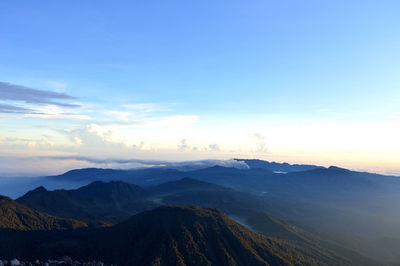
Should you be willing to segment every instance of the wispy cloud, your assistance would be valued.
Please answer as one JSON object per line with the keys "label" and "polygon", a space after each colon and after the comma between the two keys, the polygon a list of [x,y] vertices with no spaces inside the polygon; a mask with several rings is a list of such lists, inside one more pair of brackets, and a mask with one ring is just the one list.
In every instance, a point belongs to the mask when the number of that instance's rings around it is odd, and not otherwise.
{"label": "wispy cloud", "polygon": [[36,139],[30,138],[10,137],[0,136],[0,146],[5,147],[14,147],[35,148],[49,148],[54,146],[54,144],[50,139],[48,136],[42,135],[40,138]]}
{"label": "wispy cloud", "polygon": [[64,82],[51,80],[49,80],[45,82],[45,83],[48,87],[54,90],[59,93],[64,93],[68,86],[68,84]]}
{"label": "wispy cloud", "polygon": [[62,101],[67,101],[76,100],[77,98],[64,93],[56,92],[52,91],[40,90],[12,84],[3,82],[0,82],[0,100],[7,101],[16,101],[39,105],[48,104],[65,107],[77,107],[80,106],[72,103],[64,102]]}
{"label": "wispy cloud", "polygon": [[124,107],[131,110],[138,111],[146,113],[155,112],[161,112],[170,111],[174,105],[177,105],[174,103],[135,103],[133,104],[128,104],[124,105]]}
{"label": "wispy cloud", "polygon": [[0,113],[18,114],[34,113],[34,110],[27,108],[13,105],[0,103]]}
{"label": "wispy cloud", "polygon": [[256,152],[260,153],[264,153],[267,152],[267,140],[265,136],[259,133],[254,133],[253,136],[256,146]]}
{"label": "wispy cloud", "polygon": [[[82,105],[75,102],[78,98],[64,93],[52,91],[35,89],[3,82],[0,82],[0,113],[7,114],[22,115],[26,117],[45,119],[82,120],[88,120],[92,118],[83,112],[85,109]],[[53,86],[60,88],[67,86],[63,83],[54,83]]]}
{"label": "wispy cloud", "polygon": [[65,108],[59,106],[53,105],[46,105],[42,106],[38,106],[40,107],[34,106],[30,108],[32,108],[32,112],[27,113],[26,116],[27,117],[37,118],[42,119],[48,119],[79,120],[89,120],[92,118],[89,116],[81,113],[79,109],[77,110],[65,110]]}

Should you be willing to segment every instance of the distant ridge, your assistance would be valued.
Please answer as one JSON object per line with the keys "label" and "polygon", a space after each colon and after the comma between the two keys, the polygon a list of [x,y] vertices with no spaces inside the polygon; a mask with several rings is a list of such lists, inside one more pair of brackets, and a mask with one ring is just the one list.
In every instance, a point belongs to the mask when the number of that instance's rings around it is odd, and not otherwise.
{"label": "distant ridge", "polygon": [[186,191],[185,192],[193,190],[202,190],[225,191],[230,189],[211,183],[202,181],[187,177],[184,178],[176,181],[172,181],[164,183],[149,189],[147,190],[152,194],[159,194],[168,193],[168,194],[180,192]]}
{"label": "distant ridge", "polygon": [[300,164],[296,164],[282,163],[272,162],[256,159],[234,159],[236,160],[245,162],[249,167],[253,169],[258,168],[268,169],[268,170],[276,172],[290,172],[305,171],[312,170],[318,168],[323,168],[323,167],[315,165]]}

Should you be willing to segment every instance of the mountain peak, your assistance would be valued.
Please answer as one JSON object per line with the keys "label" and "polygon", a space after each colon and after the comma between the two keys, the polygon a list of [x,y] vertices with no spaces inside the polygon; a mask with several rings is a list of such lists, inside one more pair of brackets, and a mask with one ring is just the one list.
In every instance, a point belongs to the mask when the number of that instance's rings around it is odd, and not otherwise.
{"label": "mountain peak", "polygon": [[183,224],[192,223],[193,219],[212,218],[216,218],[221,219],[221,217],[228,219],[230,219],[218,209],[206,208],[195,206],[173,205],[168,204],[156,208],[152,210],[146,211],[134,216],[129,220],[124,223],[129,225],[132,221],[136,221],[138,217],[142,216],[152,220],[156,219],[158,223],[161,216],[163,221],[163,226],[168,225],[168,221],[170,221],[174,224]]}
{"label": "mountain peak", "polygon": [[328,169],[330,170],[344,172],[350,172],[350,170],[343,168],[335,166],[330,166]]}
{"label": "mountain peak", "polygon": [[[141,261],[141,265],[153,265],[155,261],[162,261],[164,265],[287,265],[296,264],[313,265],[319,263],[318,259],[314,258],[296,250],[292,247],[249,230],[231,219],[221,211],[215,209],[192,206],[165,205],[154,209],[137,214],[128,220],[114,227],[108,234],[116,239],[119,247],[113,243],[108,243],[113,252],[130,252],[129,261],[123,262],[127,265],[136,261]],[[140,244],[130,239],[141,239]]]}
{"label": "mountain peak", "polygon": [[219,165],[216,165],[212,166],[208,168],[205,169],[219,170],[234,169],[236,168],[231,167],[227,167]]}
{"label": "mountain peak", "polygon": [[40,186],[38,187],[31,191],[34,192],[47,192],[48,191],[44,186]]}

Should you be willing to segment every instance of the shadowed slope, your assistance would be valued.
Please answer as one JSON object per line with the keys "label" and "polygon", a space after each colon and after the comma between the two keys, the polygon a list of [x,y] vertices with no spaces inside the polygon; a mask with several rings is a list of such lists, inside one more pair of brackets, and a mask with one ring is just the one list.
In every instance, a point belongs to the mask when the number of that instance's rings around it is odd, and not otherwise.
{"label": "shadowed slope", "polygon": [[[87,260],[100,259],[108,263],[116,263],[120,265],[322,265],[326,264],[335,265],[351,265],[350,262],[338,256],[334,256],[317,253],[290,244],[284,241],[268,238],[252,231],[237,223],[218,210],[195,207],[183,207],[168,205],[138,214],[126,221],[113,227],[74,231],[69,233],[45,234],[32,233],[31,240],[26,240],[27,245],[21,248],[19,255],[27,259],[40,257],[68,255],[80,260]],[[27,246],[33,247],[24,253],[23,248]],[[12,253],[18,249],[8,247]]]}
{"label": "shadowed slope", "polygon": [[86,223],[70,219],[64,219],[56,217],[36,211],[32,210],[27,207],[12,200],[6,197],[0,196],[0,228],[14,229],[21,230],[62,230],[75,229],[81,227],[85,227],[88,225]]}
{"label": "shadowed slope", "polygon": [[127,218],[134,214],[154,206],[154,205],[148,202],[142,202],[141,199],[145,194],[144,190],[138,186],[117,181],[106,183],[100,181],[96,181],[86,186],[73,190],[61,190],[47,191],[44,187],[40,187],[27,193],[18,199],[17,201],[33,209],[61,217],[69,217],[95,223],[115,223]]}

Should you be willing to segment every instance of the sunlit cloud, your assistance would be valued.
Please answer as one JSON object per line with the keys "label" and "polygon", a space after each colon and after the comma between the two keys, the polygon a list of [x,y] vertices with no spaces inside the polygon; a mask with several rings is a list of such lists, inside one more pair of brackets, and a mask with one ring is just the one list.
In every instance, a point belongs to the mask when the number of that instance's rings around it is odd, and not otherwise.
{"label": "sunlit cloud", "polygon": [[[111,158],[121,156],[158,159],[191,160],[210,158],[220,159],[249,157],[297,163],[313,163],[328,166],[332,164],[346,166],[356,165],[360,168],[376,169],[385,167],[397,172],[400,146],[399,138],[400,128],[397,122],[398,113],[392,113],[385,121],[357,123],[346,121],[329,121],[317,120],[301,121],[294,119],[283,120],[266,117],[259,119],[238,120],[232,119],[231,123],[210,123],[210,116],[205,117],[194,114],[182,114],[179,110],[179,105],[168,103],[143,102],[118,106],[106,101],[91,102],[91,98],[84,102],[77,102],[79,98],[65,93],[32,89],[0,82],[0,117],[6,126],[0,129],[0,151],[18,156],[61,153],[81,154],[87,156],[106,154]],[[54,83],[52,89],[62,88],[68,85]],[[78,165],[88,165],[86,161]]]}
{"label": "sunlit cloud", "polygon": [[42,106],[33,106],[30,108],[34,111],[31,113],[25,114],[26,118],[27,117],[42,119],[60,119],[81,120],[89,120],[92,118],[88,115],[80,114],[80,110],[69,110],[71,109],[66,110],[65,108],[55,105],[44,105]]}
{"label": "sunlit cloud", "polygon": [[129,121],[132,123],[122,124],[100,124],[94,123],[88,124],[84,129],[72,131],[75,134],[81,134],[78,136],[73,136],[74,140],[76,137],[84,143],[85,135],[89,134],[100,138],[103,142],[108,143],[121,144],[128,147],[134,147],[138,149],[142,149],[149,148],[145,144],[143,140],[148,138],[149,133],[156,129],[159,130],[158,138],[162,141],[165,140],[165,135],[163,131],[167,129],[178,130],[182,128],[189,127],[197,122],[198,120],[197,116],[170,116],[172,117],[153,118],[137,120],[138,121]]}
{"label": "sunlit cloud", "polygon": [[54,142],[52,142],[48,136],[43,135],[36,139],[32,138],[28,138],[10,137],[0,136],[0,146],[4,148],[32,148],[30,149],[39,148],[50,148],[54,146]]}
{"label": "sunlit cloud", "polygon": [[111,110],[113,111],[106,111],[105,113],[106,115],[110,115],[118,120],[126,122],[130,121],[133,115],[132,112],[124,111],[117,111]]}

